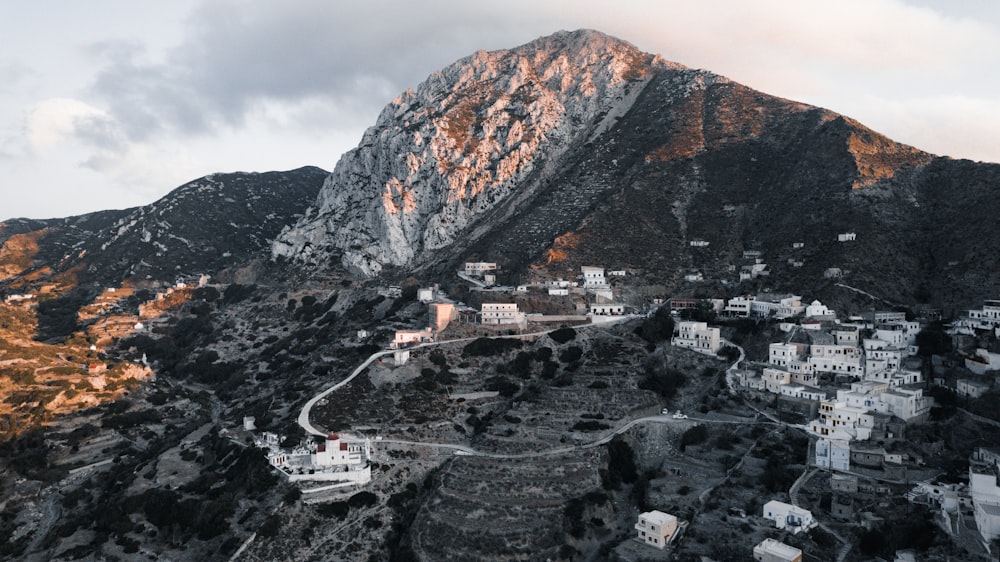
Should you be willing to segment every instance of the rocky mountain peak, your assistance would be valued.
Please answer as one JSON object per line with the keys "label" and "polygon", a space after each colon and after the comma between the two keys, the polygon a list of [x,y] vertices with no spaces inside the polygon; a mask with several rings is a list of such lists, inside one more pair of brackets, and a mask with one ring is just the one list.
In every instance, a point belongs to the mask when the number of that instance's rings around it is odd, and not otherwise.
{"label": "rocky mountain peak", "polygon": [[342,263],[357,274],[376,275],[384,265],[408,265],[428,253],[449,245],[472,221],[523,189],[526,181],[541,179],[567,148],[600,134],[628,109],[651,76],[658,70],[683,68],[646,53],[625,42],[592,30],[557,33],[509,50],[474,53],[433,74],[414,90],[407,90],[389,104],[363,138],[360,146],[344,155],[326,183],[314,207],[299,223],[283,232],[274,245],[274,254],[302,261],[318,260],[328,254],[340,255]]}

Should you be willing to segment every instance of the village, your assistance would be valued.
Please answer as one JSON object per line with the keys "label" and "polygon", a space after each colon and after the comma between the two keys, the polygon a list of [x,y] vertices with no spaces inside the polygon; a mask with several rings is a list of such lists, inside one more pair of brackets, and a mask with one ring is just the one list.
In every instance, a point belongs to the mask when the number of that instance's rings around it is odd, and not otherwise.
{"label": "village", "polygon": [[[1000,354],[979,347],[963,365],[976,376],[951,380],[939,375],[928,378],[919,353],[918,336],[932,318],[915,319],[900,311],[875,311],[843,318],[817,300],[807,303],[796,294],[739,295],[728,299],[676,297],[656,300],[644,309],[617,302],[608,277],[625,277],[628,272],[584,265],[577,281],[556,280],[510,287],[496,285],[497,263],[469,262],[457,275],[485,298],[478,309],[452,299],[435,285],[417,290],[417,299],[427,307],[428,327],[395,330],[387,349],[377,355],[398,368],[406,364],[413,350],[451,341],[442,334],[459,324],[465,330],[447,334],[512,336],[555,326],[599,324],[668,313],[674,321],[670,345],[715,358],[726,354],[725,349],[739,347],[722,337],[723,327],[691,317],[706,315],[724,322],[743,320],[772,323],[784,336],[768,344],[766,357],[741,357],[725,373],[730,392],[742,394],[765,419],[809,435],[808,465],[826,474],[832,498],[827,516],[872,530],[882,519],[872,511],[854,509],[890,483],[907,486],[906,499],[935,512],[939,524],[957,538],[969,526],[987,551],[1000,532],[1000,449],[980,448],[969,461],[968,484],[937,482],[921,456],[906,452],[906,428],[927,420],[935,402],[924,390],[941,387],[961,397],[979,397],[993,387],[992,374],[1000,368]],[[268,461],[293,481],[323,481],[323,490],[362,485],[371,480],[372,438],[330,434],[321,442],[308,441],[289,453],[277,447],[278,436],[266,433],[257,443],[268,451]],[[661,550],[670,548],[690,524],[675,515],[655,510],[641,513],[635,523],[636,541]],[[758,515],[791,535],[808,531],[820,524],[810,511],[793,502],[767,501]],[[953,336],[988,332],[988,340],[1000,338],[1000,301],[987,301],[982,309],[971,310],[948,328]],[[512,297],[539,290],[552,297],[577,298],[574,314],[545,315],[521,310]],[[803,551],[771,537],[751,547],[755,561],[802,561]],[[640,420],[661,423],[668,418],[668,408],[658,415]],[[903,551],[898,560],[915,559]],[[679,411],[671,419],[689,419]],[[458,450],[457,454],[476,455],[475,451]],[[365,330],[357,338],[371,337]]]}
{"label": "village", "polygon": [[[795,561],[811,555],[796,538],[831,521],[874,534],[884,520],[876,499],[890,493],[932,515],[936,525],[957,542],[975,540],[986,553],[996,551],[1000,522],[1000,443],[974,447],[958,480],[945,478],[925,450],[914,449],[907,437],[931,417],[938,395],[972,401],[994,390],[1000,365],[1000,300],[989,300],[945,326],[932,311],[916,316],[904,310],[874,310],[852,315],[839,314],[819,301],[788,293],[740,294],[727,298],[657,296],[641,304],[617,291],[630,272],[583,265],[576,279],[542,279],[510,286],[498,284],[499,263],[468,262],[456,276],[469,287],[460,300],[434,284],[414,290],[426,324],[362,329],[355,334],[356,342],[387,342],[353,373],[306,404],[298,418],[308,437],[292,446],[274,431],[258,431],[253,416],[243,418],[242,431],[263,453],[271,469],[312,498],[327,498],[365,488],[381,476],[376,459],[391,447],[420,442],[420,436],[388,440],[368,427],[327,431],[310,423],[310,408],[337,402],[336,391],[373,366],[387,372],[407,367],[414,353],[425,363],[427,350],[457,342],[471,342],[483,337],[531,339],[571,326],[603,328],[657,317],[669,318],[673,333],[667,340],[673,349],[726,363],[725,386],[759,416],[746,424],[785,428],[808,437],[807,470],[796,483],[802,492],[768,500],[740,516],[767,523],[776,533],[744,546],[747,555],[762,561]],[[143,332],[162,323],[161,312],[189,298],[190,288],[208,288],[207,275],[159,290],[133,314],[116,313],[116,305],[135,289],[109,287],[79,314],[94,321],[88,329],[94,352],[123,335]],[[693,528],[691,517],[665,508],[640,512],[634,523],[634,543],[668,555]],[[682,424],[686,427],[728,423],[702,409],[681,411],[661,405],[638,410],[604,437],[617,435],[637,424]],[[937,325],[960,352],[961,363],[921,349],[921,334]],[[750,352],[733,339],[733,326],[768,326],[772,341],[756,342]],[[440,442],[433,445],[470,458],[491,455],[462,444]],[[31,306],[34,294],[7,296],[8,305]],[[99,361],[83,366],[92,378],[100,377],[107,367]],[[473,399],[498,395],[498,391],[455,394]],[[766,267],[749,266],[740,275],[766,274]],[[402,288],[381,288],[388,298],[400,298]],[[801,497],[827,497],[809,505]],[[759,254],[743,256],[762,266]],[[897,560],[917,560],[902,551]],[[574,448],[586,448],[587,441],[577,441]],[[526,451],[526,458],[547,451]],[[542,301],[544,313],[531,304]]]}

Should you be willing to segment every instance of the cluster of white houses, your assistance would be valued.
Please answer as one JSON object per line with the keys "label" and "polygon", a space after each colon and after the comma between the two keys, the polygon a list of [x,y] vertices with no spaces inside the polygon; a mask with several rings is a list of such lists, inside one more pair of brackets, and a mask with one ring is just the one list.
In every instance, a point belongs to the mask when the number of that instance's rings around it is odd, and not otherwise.
{"label": "cluster of white houses", "polygon": [[[906,359],[916,353],[916,336],[922,327],[919,322],[907,321],[903,312],[875,312],[848,325],[837,322],[833,312],[817,301],[802,307],[800,297],[790,296],[766,299],[750,298],[733,299],[726,308],[740,315],[772,316],[786,319],[797,313],[804,316],[797,324],[783,323],[782,328],[790,332],[787,341],[769,344],[767,365],[758,371],[743,371],[738,378],[743,387],[778,394],[783,403],[810,420],[806,426],[807,430],[819,439],[814,450],[816,466],[848,471],[851,461],[851,442],[869,440],[874,432],[886,430],[887,420],[895,417],[905,422],[923,419],[930,410],[932,399],[923,396],[923,377],[920,369],[906,369]],[[831,373],[840,383],[837,388],[820,386],[821,373]]]}

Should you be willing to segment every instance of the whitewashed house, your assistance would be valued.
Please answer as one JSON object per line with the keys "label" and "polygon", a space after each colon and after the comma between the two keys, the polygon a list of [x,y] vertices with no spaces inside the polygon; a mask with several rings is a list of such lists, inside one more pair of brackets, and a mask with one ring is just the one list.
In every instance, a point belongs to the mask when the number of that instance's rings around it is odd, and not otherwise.
{"label": "whitewashed house", "polygon": [[826,392],[815,388],[809,387],[799,384],[789,383],[791,384],[782,385],[780,389],[780,395],[808,400],[817,401],[821,401],[827,398]]}
{"label": "whitewashed house", "polygon": [[771,368],[764,368],[761,377],[765,390],[772,393],[781,394],[782,387],[791,383],[791,374],[783,370]]}
{"label": "whitewashed house", "polygon": [[593,289],[603,289],[608,287],[604,268],[600,267],[586,266],[581,266],[581,270],[584,284],[584,288]]}
{"label": "whitewashed house", "polygon": [[402,349],[422,343],[430,342],[434,341],[434,331],[429,327],[423,330],[397,330],[394,335],[394,339],[390,344],[390,349]]}
{"label": "whitewashed house", "polygon": [[548,287],[548,294],[552,296],[569,296],[569,288],[552,287]]}
{"label": "whitewashed house", "polygon": [[807,425],[807,431],[814,436],[834,440],[868,440],[875,425],[875,418],[870,409],[850,406],[839,400],[821,400],[819,410],[819,418],[811,421]]}
{"label": "whitewashed house", "polygon": [[691,349],[707,355],[716,355],[721,348],[720,328],[710,327],[704,322],[683,321],[676,323],[675,334],[671,341],[672,345]]}
{"label": "whitewashed house", "polygon": [[831,319],[836,317],[835,311],[830,309],[817,300],[813,300],[811,304],[807,305],[805,311],[805,316],[810,318]]}
{"label": "whitewashed house", "polygon": [[726,314],[730,316],[746,318],[750,316],[751,308],[751,304],[753,300],[753,296],[737,296],[727,301],[724,311]]}
{"label": "whitewashed house", "polygon": [[850,467],[850,444],[848,440],[832,439],[824,437],[816,441],[814,459],[817,467],[843,471],[849,471]]}
{"label": "whitewashed house", "polygon": [[524,313],[519,311],[517,303],[483,303],[481,311],[481,322],[485,325],[520,325],[525,323],[525,317]]}
{"label": "whitewashed house", "polygon": [[807,531],[816,526],[817,524],[810,511],[796,506],[775,500],[773,500],[763,505],[762,512],[763,517],[774,522],[778,529],[786,529],[794,534],[801,532]]}
{"label": "whitewashed house", "polygon": [[637,532],[636,539],[645,544],[661,549],[665,548],[672,539],[678,528],[678,521],[676,516],[655,510],[648,512],[640,513],[637,521],[634,527]]}
{"label": "whitewashed house", "polygon": [[862,376],[864,372],[861,350],[853,345],[839,345],[815,344],[810,346],[809,362],[817,372],[830,372]]}
{"label": "whitewashed house", "polygon": [[986,300],[982,309],[968,310],[968,319],[969,323],[973,328],[982,329],[994,329],[1000,327],[1000,300]]}
{"label": "whitewashed house", "polygon": [[620,316],[625,314],[625,305],[620,303],[609,303],[607,304],[590,304],[589,306],[590,314],[596,316]]}
{"label": "whitewashed house", "polygon": [[958,379],[956,387],[956,391],[959,396],[974,398],[978,398],[990,390],[991,386],[989,383],[982,381],[967,379]]}
{"label": "whitewashed house", "polygon": [[267,449],[267,457],[270,464],[283,472],[290,481],[315,481],[338,482],[345,486],[359,485],[367,483],[371,480],[371,445],[368,439],[362,440],[345,435],[331,434],[324,441],[297,447],[290,451],[280,449],[277,438],[271,438],[272,434],[265,434],[265,439],[256,443]]}
{"label": "whitewashed house", "polygon": [[753,548],[753,559],[758,562],[802,562],[802,552],[800,549],[790,546],[771,538],[767,538]]}
{"label": "whitewashed house", "polygon": [[783,343],[777,342],[769,344],[769,351],[768,360],[769,364],[781,367],[787,367],[794,361],[801,360],[808,352],[808,348],[807,344],[799,343]]}
{"label": "whitewashed house", "polygon": [[969,477],[969,489],[971,493],[974,509],[974,515],[977,527],[984,541],[988,543],[1000,536],[1000,489],[996,465],[985,466],[970,464]]}
{"label": "whitewashed house", "polygon": [[856,233],[852,232],[847,233],[842,233],[837,235],[838,242],[856,241]]}

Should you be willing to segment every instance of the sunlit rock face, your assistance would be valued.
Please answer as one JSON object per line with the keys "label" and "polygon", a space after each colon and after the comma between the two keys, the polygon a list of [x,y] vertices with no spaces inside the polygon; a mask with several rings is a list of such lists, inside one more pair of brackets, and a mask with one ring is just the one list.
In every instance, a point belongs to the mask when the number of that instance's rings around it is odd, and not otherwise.
{"label": "sunlit rock face", "polygon": [[475,53],[430,76],[415,91],[407,90],[384,108],[375,125],[367,130],[359,146],[342,157],[310,211],[295,225],[285,230],[274,244],[274,255],[306,262],[322,262],[338,254],[343,264],[358,275],[376,276],[385,265],[410,265],[450,244],[474,221],[546,173],[567,149],[593,138],[628,109],[656,69],[683,68],[641,51],[627,43],[593,31],[560,32],[511,50]]}

